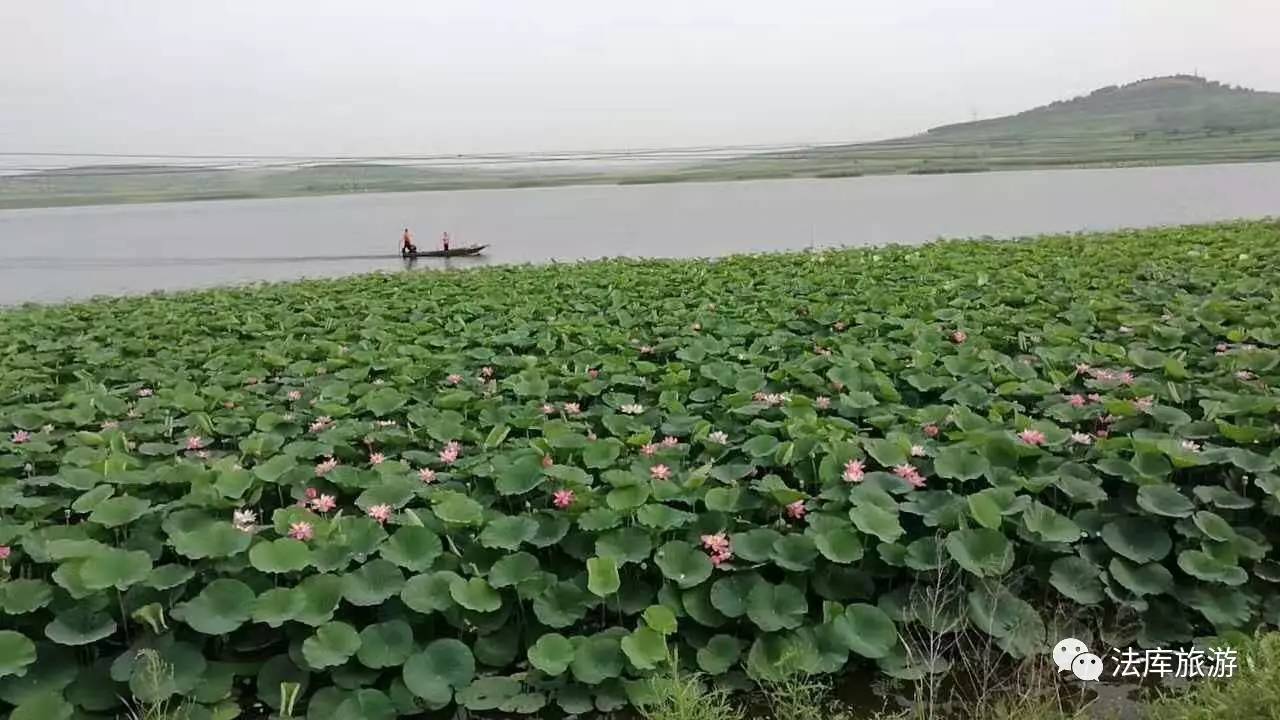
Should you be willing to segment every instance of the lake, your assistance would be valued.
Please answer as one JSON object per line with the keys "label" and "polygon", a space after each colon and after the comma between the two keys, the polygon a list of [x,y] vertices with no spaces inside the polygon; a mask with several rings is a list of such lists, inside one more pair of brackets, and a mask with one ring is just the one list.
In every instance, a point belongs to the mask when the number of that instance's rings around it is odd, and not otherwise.
{"label": "lake", "polygon": [[561,261],[617,256],[682,257],[821,247],[922,243],[942,237],[1011,236],[1201,222],[1280,214],[1280,163],[1090,170],[1056,170],[920,176],[871,176],[859,178],[402,193],[0,211],[0,305],[263,281],[406,269],[396,252],[403,227],[410,226],[420,247],[434,248],[441,231],[450,231],[455,246],[478,243],[491,245],[483,259],[418,260],[411,269],[417,271],[501,263]]}

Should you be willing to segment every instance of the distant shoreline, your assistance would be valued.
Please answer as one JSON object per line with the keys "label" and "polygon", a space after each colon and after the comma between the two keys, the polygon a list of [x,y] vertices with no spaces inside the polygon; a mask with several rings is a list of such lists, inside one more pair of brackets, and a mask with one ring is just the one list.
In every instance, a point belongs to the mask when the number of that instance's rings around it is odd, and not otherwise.
{"label": "distant shoreline", "polygon": [[984,165],[926,165],[922,163],[914,167],[872,168],[858,170],[817,167],[787,170],[779,167],[771,167],[754,170],[743,168],[737,171],[684,173],[678,172],[623,176],[616,174],[538,178],[489,182],[449,182],[437,184],[412,184],[371,187],[360,190],[320,190],[314,191],[178,193],[168,194],[137,193],[113,195],[52,195],[46,198],[0,198],[0,211],[9,210],[115,205],[340,196],[384,193],[441,192],[610,185],[624,186],[688,183],[713,183],[770,180],[805,179],[815,180],[897,175],[941,175],[1043,170],[1096,169],[1113,169],[1280,162],[1280,147],[1242,157],[1179,158],[1175,160],[1110,158],[1106,159],[1040,159],[1034,162],[997,161]]}

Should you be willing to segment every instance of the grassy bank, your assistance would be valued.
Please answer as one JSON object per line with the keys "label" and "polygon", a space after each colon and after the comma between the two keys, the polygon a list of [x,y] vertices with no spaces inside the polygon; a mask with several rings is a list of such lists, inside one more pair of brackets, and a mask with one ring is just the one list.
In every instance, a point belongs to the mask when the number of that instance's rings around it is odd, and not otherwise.
{"label": "grassy bank", "polygon": [[477,714],[606,713],[659,699],[648,679],[673,665],[732,687],[777,686],[792,677],[858,672],[880,680],[923,684],[964,663],[993,675],[1035,660],[1063,636],[1101,647],[1184,645],[1211,634],[1276,624],[1277,408],[1280,224],[1241,222],[1214,226],[701,261],[623,261],[358,277],[0,312],[0,699],[18,718],[117,713],[122,698],[189,700],[196,717],[229,717],[256,704],[319,720],[367,720],[462,708]]}

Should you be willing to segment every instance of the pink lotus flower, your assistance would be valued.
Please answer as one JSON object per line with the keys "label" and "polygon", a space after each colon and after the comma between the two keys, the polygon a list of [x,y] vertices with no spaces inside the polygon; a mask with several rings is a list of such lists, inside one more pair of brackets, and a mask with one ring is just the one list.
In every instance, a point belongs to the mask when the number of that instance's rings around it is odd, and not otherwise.
{"label": "pink lotus flower", "polygon": [[695,323],[691,326],[691,330],[694,332],[700,332],[703,326],[699,323]]}
{"label": "pink lotus flower", "polygon": [[119,422],[114,420],[108,420],[110,421],[105,421],[100,425],[100,429],[104,431],[119,428]]}
{"label": "pink lotus flower", "polygon": [[804,518],[807,512],[807,509],[803,500],[797,500],[787,505],[785,509],[786,515],[790,518],[796,520],[800,520]]}
{"label": "pink lotus flower", "polygon": [[543,468],[551,468],[554,464],[554,459],[549,455],[544,455],[541,460],[541,464]]}
{"label": "pink lotus flower", "polygon": [[191,436],[186,439],[186,450],[201,450],[204,446],[204,441],[202,437],[198,436]]}
{"label": "pink lotus flower", "polygon": [[323,494],[311,501],[311,508],[317,512],[322,513],[326,513],[332,510],[336,507],[336,499],[333,495],[327,494]]}
{"label": "pink lotus flower", "polygon": [[1226,354],[1230,349],[1230,345],[1224,343],[1220,343],[1216,345],[1215,350],[1217,354]]}
{"label": "pink lotus flower", "polygon": [[842,391],[845,387],[844,383],[839,381],[831,381],[830,386],[834,391],[838,392]]}
{"label": "pink lotus flower", "polygon": [[832,351],[829,349],[821,346],[815,345],[814,352],[819,355],[826,356],[832,355]]}
{"label": "pink lotus flower", "polygon": [[1120,325],[1118,331],[1122,334],[1129,334],[1133,332],[1131,327],[1124,325]]}
{"label": "pink lotus flower", "polygon": [[675,437],[669,435],[662,438],[661,445],[666,448],[671,448],[675,447],[679,444],[679,440]]}
{"label": "pink lotus flower", "polygon": [[1184,440],[1180,443],[1180,447],[1188,452],[1197,453],[1202,450],[1202,446],[1194,441],[1188,440]]}
{"label": "pink lotus flower", "polygon": [[381,428],[383,429],[392,427],[396,427],[398,423],[394,420],[377,420],[372,423],[377,428]]}
{"label": "pink lotus flower", "polygon": [[1132,385],[1134,381],[1134,376],[1131,372],[1126,370],[1118,374],[1118,381],[1123,385]]}
{"label": "pink lotus flower", "polygon": [[843,473],[843,477],[846,482],[862,482],[865,474],[865,468],[864,464],[861,460],[851,459],[846,463]]}
{"label": "pink lotus flower", "polygon": [[1095,431],[1094,436],[1099,439],[1106,439],[1109,435],[1109,430],[1104,427]]}
{"label": "pink lotus flower", "polygon": [[10,558],[12,552],[10,546],[6,545],[0,545],[0,561],[6,560]]}
{"label": "pink lotus flower", "polygon": [[1094,403],[1099,403],[1102,399],[1100,395],[1096,393],[1087,394],[1086,398],[1089,402]]}
{"label": "pink lotus flower", "polygon": [[332,419],[328,416],[321,416],[314,420],[309,427],[309,431],[313,433],[320,433],[330,428],[333,423]]}
{"label": "pink lotus flower", "polygon": [[648,345],[644,345],[639,348],[639,353],[643,355],[651,354],[654,352],[654,348]]}
{"label": "pink lotus flower", "polygon": [[1255,374],[1247,370],[1240,370],[1235,373],[1235,379],[1242,381],[1250,381],[1256,378]]}
{"label": "pink lotus flower", "polygon": [[653,479],[660,480],[667,480],[670,476],[670,468],[663,464],[658,464],[650,468],[650,473]]}
{"label": "pink lotus flower", "polygon": [[323,477],[336,468],[339,462],[334,458],[330,457],[315,466],[315,475],[319,477]]}
{"label": "pink lotus flower", "polygon": [[41,432],[45,434],[49,434],[55,432],[55,426],[51,424],[46,424],[41,427]]}
{"label": "pink lotus flower", "polygon": [[629,403],[621,406],[620,411],[625,414],[634,415],[640,415],[644,410],[642,405],[634,403]]}
{"label": "pink lotus flower", "polygon": [[924,487],[925,481],[916,468],[909,464],[905,463],[894,467],[894,474],[903,479],[908,481],[913,487]]}
{"label": "pink lotus flower", "polygon": [[715,568],[731,560],[733,556],[731,552],[725,552],[723,553],[718,553],[710,555],[710,560]]}
{"label": "pink lotus flower", "polygon": [[730,552],[730,541],[728,537],[725,533],[717,533],[715,534],[705,534],[700,536],[700,540],[704,549],[710,553],[715,554],[720,554]]}
{"label": "pink lotus flower", "polygon": [[1023,442],[1027,444],[1036,446],[1043,445],[1046,441],[1046,437],[1043,432],[1030,428],[1028,428],[1018,433],[1018,438]]}
{"label": "pink lotus flower", "polygon": [[366,514],[371,518],[381,524],[385,524],[390,518],[393,512],[392,507],[388,504],[379,504],[371,506],[367,509]]}
{"label": "pink lotus flower", "polygon": [[910,452],[911,456],[916,457],[923,457],[925,454],[925,448],[921,445],[911,445]]}
{"label": "pink lotus flower", "polygon": [[1092,369],[1090,365],[1086,363],[1076,363],[1075,368],[1077,374],[1089,374]]}
{"label": "pink lotus flower", "polygon": [[438,453],[438,457],[441,462],[447,465],[455,463],[459,455],[459,450],[447,446]]}
{"label": "pink lotus flower", "polygon": [[418,471],[418,476],[421,482],[428,484],[435,482],[436,478],[436,475],[435,471],[429,468],[423,468]]}
{"label": "pink lotus flower", "polygon": [[312,487],[308,487],[304,492],[305,497],[309,500],[315,499],[319,496],[319,492],[317,488]]}
{"label": "pink lotus flower", "polygon": [[818,409],[823,410],[829,409],[831,404],[831,399],[827,396],[818,396],[815,401],[815,405]]}
{"label": "pink lotus flower", "polygon": [[591,441],[594,441],[598,439],[596,434],[592,431],[588,431],[587,435],[587,439]]}
{"label": "pink lotus flower", "polygon": [[210,451],[204,450],[200,450],[193,453],[196,458],[201,459],[207,459],[211,457]]}
{"label": "pink lotus flower", "polygon": [[847,327],[846,323],[842,321],[838,321],[834,323],[833,328],[836,332],[840,332],[844,331]]}
{"label": "pink lotus flower", "polygon": [[385,380],[381,378],[378,378],[373,380],[373,384],[376,386],[380,386],[385,384]]}
{"label": "pink lotus flower", "polygon": [[950,334],[950,338],[953,343],[959,344],[964,343],[967,339],[967,335],[964,331],[960,330],[956,330]]}
{"label": "pink lotus flower", "polygon": [[454,386],[458,385],[463,381],[463,377],[459,374],[454,373],[447,376],[446,381],[449,384]]}
{"label": "pink lotus flower", "polygon": [[1077,408],[1082,407],[1086,404],[1086,400],[1084,396],[1077,393],[1078,394],[1073,394],[1068,397],[1068,403],[1073,407]]}
{"label": "pink lotus flower", "polygon": [[385,457],[383,453],[379,452],[374,452],[369,457],[369,463],[372,465],[379,465],[385,462]]}
{"label": "pink lotus flower", "polygon": [[935,438],[940,434],[940,430],[936,424],[926,424],[922,430],[926,437]]}
{"label": "pink lotus flower", "polygon": [[1093,442],[1093,438],[1089,434],[1078,432],[1076,432],[1071,434],[1071,439],[1073,443],[1084,445],[1088,445]]}
{"label": "pink lotus flower", "polygon": [[288,535],[293,539],[305,542],[311,540],[314,536],[314,531],[311,523],[303,521],[291,523]]}
{"label": "pink lotus flower", "polygon": [[728,444],[729,439],[726,433],[722,431],[714,431],[709,434],[707,438],[709,442],[722,446]]}
{"label": "pink lotus flower", "polygon": [[287,396],[289,400],[294,401],[300,400],[302,397],[302,392],[299,390],[290,390]]}
{"label": "pink lotus flower", "polygon": [[481,368],[480,374],[482,378],[488,379],[493,377],[494,371],[492,367],[488,366],[485,366]]}
{"label": "pink lotus flower", "polygon": [[147,387],[142,387],[137,392],[137,397],[149,397],[153,396],[154,392],[151,388]]}
{"label": "pink lotus flower", "polygon": [[599,375],[599,371],[594,368],[590,368],[592,369],[588,369],[587,373],[590,379],[597,379]]}
{"label": "pink lotus flower", "polygon": [[1133,400],[1134,405],[1139,411],[1146,412],[1151,410],[1154,404],[1154,398],[1150,396],[1138,398]]}
{"label": "pink lotus flower", "polygon": [[564,405],[564,412],[569,415],[577,415],[581,413],[581,409],[579,404],[575,402],[566,402]]}
{"label": "pink lotus flower", "polygon": [[540,409],[542,414],[547,415],[551,415],[555,414],[556,410],[553,405],[544,403]]}
{"label": "pink lotus flower", "polygon": [[575,500],[575,494],[572,490],[566,489],[562,489],[553,492],[553,505],[559,509],[565,509],[571,506]]}
{"label": "pink lotus flower", "polygon": [[24,430],[19,430],[14,432],[13,432],[10,439],[13,444],[18,445],[28,443],[31,437],[30,433]]}

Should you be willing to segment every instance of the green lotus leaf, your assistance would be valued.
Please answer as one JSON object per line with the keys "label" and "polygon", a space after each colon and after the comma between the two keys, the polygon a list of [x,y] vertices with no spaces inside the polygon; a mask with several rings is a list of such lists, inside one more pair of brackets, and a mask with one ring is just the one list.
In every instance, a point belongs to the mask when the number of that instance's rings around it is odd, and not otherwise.
{"label": "green lotus leaf", "polygon": [[853,507],[849,512],[850,518],[859,531],[865,534],[874,536],[887,543],[895,542],[905,532],[900,523],[897,515],[878,506],[869,504]]}
{"label": "green lotus leaf", "polygon": [[1221,509],[1236,510],[1246,510],[1255,506],[1254,501],[1238,494],[1224,487],[1218,486],[1198,486],[1193,490],[1196,497],[1205,503],[1213,505]]}
{"label": "green lotus leaf", "polygon": [[252,540],[252,535],[236,529],[230,522],[212,522],[189,532],[171,533],[170,538],[173,548],[178,554],[190,559],[218,558],[234,556],[248,549]]}
{"label": "green lotus leaf", "polygon": [[32,695],[14,708],[9,716],[9,720],[69,720],[73,717],[75,710],[73,706],[64,699],[61,693],[49,691]]}
{"label": "green lotus leaf", "polygon": [[527,654],[528,659],[531,665],[549,676],[558,676],[567,671],[574,658],[575,652],[573,643],[563,636],[556,633],[546,633],[539,637],[537,641],[529,647]]}
{"label": "green lotus leaf", "polygon": [[689,588],[701,583],[710,577],[713,567],[709,557],[704,553],[688,543],[681,541],[671,541],[660,547],[654,554],[654,560],[665,577],[674,581],[680,588]]}
{"label": "green lotus leaf", "polygon": [[941,477],[950,479],[965,480],[975,479],[987,473],[990,468],[990,463],[982,453],[956,446],[951,446],[943,449],[934,460],[934,472]]}
{"label": "green lotus leaf", "polygon": [[632,563],[639,563],[647,560],[652,552],[652,542],[648,532],[636,527],[628,527],[601,534],[596,540],[595,547],[596,554],[601,557],[612,557],[621,564]]}
{"label": "green lotus leaf", "polygon": [[1125,517],[1106,524],[1102,530],[1102,537],[1107,546],[1116,553],[1138,564],[1162,560],[1172,548],[1172,540],[1162,526],[1154,520],[1136,517]]}
{"label": "green lotus leaf", "polygon": [[1035,502],[1022,512],[1022,518],[1027,530],[1036,535],[1045,542],[1058,543],[1071,543],[1080,539],[1083,535],[1082,529],[1073,521],[1055,510],[1041,503]]}
{"label": "green lotus leaf", "polygon": [[519,552],[500,558],[489,570],[488,581],[493,588],[513,587],[529,581],[539,576],[540,566],[538,559],[529,553]]}
{"label": "green lotus leaf", "polygon": [[1229,523],[1215,513],[1208,511],[1199,511],[1194,514],[1193,519],[1197,528],[1212,540],[1223,542],[1231,541],[1236,538],[1236,534]]}
{"label": "green lotus leaf", "polygon": [[288,621],[293,619],[302,611],[305,601],[304,594],[295,588],[273,588],[258,596],[254,604],[251,617],[254,622],[264,623],[272,627],[278,627]]}
{"label": "green lotus leaf", "polygon": [[291,538],[284,538],[271,541],[263,541],[253,545],[249,553],[250,564],[256,569],[265,573],[278,574],[298,571],[309,567],[312,562],[312,551],[305,543]]}
{"label": "green lotus leaf", "polygon": [[923,537],[914,541],[907,546],[903,561],[907,567],[920,572],[940,569],[948,563],[949,556],[941,542],[936,537]]}
{"label": "green lotus leaf", "polygon": [[1138,489],[1137,504],[1144,510],[1155,515],[1170,517],[1187,517],[1191,515],[1194,509],[1192,502],[1181,493],[1175,486],[1166,484],[1146,485]]}
{"label": "green lotus leaf", "polygon": [[743,533],[733,534],[731,538],[731,547],[734,554],[744,560],[751,562],[764,562],[770,560],[775,543],[782,537],[778,532],[767,528],[758,528]]}
{"label": "green lotus leaf", "polygon": [[151,507],[151,503],[148,499],[133,497],[128,494],[103,500],[98,503],[88,518],[89,521],[111,528],[128,524],[141,517]]}
{"label": "green lotus leaf", "polygon": [[414,481],[404,478],[386,478],[379,484],[364,491],[356,498],[355,505],[359,508],[367,512],[370,508],[379,505],[387,505],[397,509],[402,508],[416,496],[419,484]]}
{"label": "green lotus leaf", "polygon": [[856,562],[863,557],[864,551],[860,535],[851,528],[841,527],[836,527],[829,530],[814,534],[814,544],[819,553],[825,558],[833,562],[844,564]]}
{"label": "green lotus leaf", "polygon": [[55,618],[45,626],[45,635],[56,643],[71,646],[87,645],[111,636],[117,628],[116,621],[106,613],[92,610],[88,605],[77,605],[59,612]]}
{"label": "green lotus leaf", "polygon": [[367,667],[377,669],[400,666],[409,658],[414,648],[414,639],[412,627],[402,620],[393,620],[368,626],[360,631],[357,657],[360,663]]}
{"label": "green lotus leaf", "polygon": [[799,572],[812,569],[814,560],[819,555],[814,540],[806,535],[793,534],[780,537],[774,544],[771,554],[771,558],[776,565],[785,569]]}
{"label": "green lotus leaf", "polygon": [[152,570],[151,557],[145,551],[128,551],[115,548],[111,548],[99,553],[85,563],[79,575],[86,588],[97,590],[114,587],[118,590],[123,590],[146,579]]}
{"label": "green lotus leaf", "polygon": [[1244,584],[1248,579],[1248,575],[1245,570],[1235,565],[1226,563],[1215,557],[1201,550],[1183,550],[1178,556],[1178,566],[1186,573],[1201,580],[1235,586]]}
{"label": "green lotus leaf", "polygon": [[531,540],[537,532],[538,528],[536,521],[529,517],[523,516],[506,516],[490,521],[480,535],[480,541],[485,547],[515,550],[522,544]]}
{"label": "green lotus leaf", "polygon": [[404,586],[405,580],[402,571],[395,565],[383,558],[369,561],[352,572],[342,576],[343,597],[350,603],[357,606],[368,606],[379,605],[399,593]]}
{"label": "green lotus leaf", "polygon": [[590,532],[596,532],[611,529],[619,526],[622,521],[622,516],[610,508],[593,508],[583,513],[578,519],[578,524],[581,529]]}
{"label": "green lotus leaf", "polygon": [[114,488],[110,485],[98,485],[93,488],[76,499],[71,505],[72,512],[80,513],[91,513],[100,504],[114,494]]}
{"label": "green lotus leaf", "polygon": [[302,645],[302,654],[310,668],[317,670],[340,665],[346,662],[361,647],[361,637],[350,625],[340,622],[329,622],[317,628],[314,634],[307,638]]}
{"label": "green lotus leaf", "polygon": [[632,666],[639,670],[645,670],[652,669],[668,660],[669,654],[665,637],[654,629],[647,627],[641,627],[621,639],[620,646]]}
{"label": "green lotus leaf", "polygon": [[1056,559],[1051,566],[1050,584],[1063,595],[1078,603],[1086,605],[1096,604],[1102,601],[1104,597],[1101,582],[1099,578],[1100,570],[1096,565],[1081,557],[1072,556]]}
{"label": "green lotus leaf", "polygon": [[456,695],[458,703],[469,710],[475,712],[489,711],[498,709],[521,693],[522,687],[519,681],[510,677],[478,677],[467,687],[459,690]]}
{"label": "green lotus leaf", "polygon": [[699,668],[705,672],[713,675],[724,674],[737,663],[742,654],[742,641],[732,636],[720,634],[709,639],[706,645],[697,651],[696,659]]}
{"label": "green lotus leaf", "polygon": [[144,584],[155,590],[168,590],[184,584],[192,578],[195,574],[194,570],[187,566],[175,564],[167,564],[152,568]]}
{"label": "green lotus leaf", "polygon": [[21,677],[27,673],[27,667],[36,661],[36,646],[29,638],[17,632],[9,630],[0,630],[0,678],[11,675]]}
{"label": "green lotus leaf", "polygon": [[662,605],[650,605],[642,615],[646,625],[662,635],[670,635],[676,632],[677,626],[677,618],[670,608]]}
{"label": "green lotus leaf", "polygon": [[819,660],[816,644],[812,636],[795,633],[776,633],[757,636],[748,653],[746,668],[748,675],[757,681],[780,682],[789,677],[813,674],[816,670]]}
{"label": "green lotus leaf", "polygon": [[405,395],[389,387],[381,387],[371,391],[362,398],[361,402],[370,412],[379,417],[384,417],[404,406],[408,399]]}
{"label": "green lotus leaf", "polygon": [[605,597],[617,592],[621,584],[617,563],[612,557],[592,557],[587,560],[588,582],[588,589],[594,594],[601,597]]}
{"label": "green lotus leaf", "polygon": [[574,658],[570,665],[571,672],[576,681],[590,685],[598,685],[606,680],[618,677],[623,673],[624,658],[620,645],[620,640],[616,635],[601,633],[583,639],[576,645]]}
{"label": "green lotus leaf", "polygon": [[1031,654],[1045,651],[1046,629],[1042,619],[1030,604],[1014,595],[1001,585],[972,591],[968,595],[969,616],[975,626],[996,638],[997,644],[1006,652],[1015,657],[1024,657]]}
{"label": "green lotus leaf", "polygon": [[463,642],[453,639],[440,639],[430,643],[420,652],[413,655],[403,664],[402,677],[407,688],[431,708],[442,708],[453,699],[454,691],[470,684],[475,675],[475,659],[470,649]]}
{"label": "green lotus leaf", "polygon": [[358,689],[345,697],[336,705],[330,720],[394,720],[399,714],[395,706],[387,695],[380,691],[371,689]]}
{"label": "green lotus leaf", "polygon": [[595,596],[571,582],[559,582],[552,584],[534,599],[533,607],[534,613],[538,620],[549,627],[560,629],[572,626],[584,616],[595,601]]}
{"label": "green lotus leaf", "polygon": [[1137,596],[1161,594],[1170,591],[1173,585],[1173,576],[1167,569],[1157,563],[1150,563],[1138,566],[1128,562],[1122,558],[1116,557],[1111,560],[1108,570],[1112,578],[1121,585]]}
{"label": "green lotus leaf", "polygon": [[714,608],[728,618],[739,618],[747,612],[747,599],[752,589],[763,581],[754,572],[745,574],[735,574],[718,579],[712,584],[710,592],[710,601]]}
{"label": "green lotus leaf", "polygon": [[450,493],[438,493],[433,499],[433,512],[444,522],[462,526],[471,525],[479,525],[483,520],[483,508],[477,501],[458,493],[448,492]]}
{"label": "green lotus leaf", "polygon": [[42,580],[23,578],[16,578],[0,583],[0,610],[9,615],[20,615],[33,612],[47,605],[53,597],[53,591],[50,585]]}
{"label": "green lotus leaf", "polygon": [[996,489],[988,489],[968,496],[966,499],[970,516],[981,526],[990,529],[999,529],[1003,522],[1003,512],[1008,505],[1006,494]]}
{"label": "green lotus leaf", "polygon": [[427,528],[418,526],[400,527],[379,550],[382,557],[400,567],[413,572],[420,572],[430,569],[443,551],[443,545],[439,536]]}
{"label": "green lotus leaf", "polygon": [[847,606],[842,614],[835,618],[830,626],[838,642],[853,652],[866,658],[876,659],[886,656],[898,640],[898,632],[895,623],[883,610],[871,605],[858,603]]}
{"label": "green lotus leaf", "polygon": [[991,577],[1003,575],[1011,569],[1013,562],[1014,550],[1006,537],[998,531],[987,529],[967,529],[950,532],[945,541],[946,549],[951,556],[962,568],[980,577]]}
{"label": "green lotus leaf", "polygon": [[492,612],[498,610],[502,605],[502,598],[483,578],[472,578],[468,579],[458,578],[451,580],[449,587],[450,596],[459,605],[470,610],[478,612]]}
{"label": "green lotus leaf", "polygon": [[613,438],[604,438],[599,440],[588,443],[582,450],[583,463],[588,469],[606,469],[613,466],[624,447],[621,442]]}
{"label": "green lotus leaf", "polygon": [[198,632],[208,635],[225,635],[250,620],[257,598],[249,586],[237,580],[222,578],[211,582],[194,598],[175,607],[173,613],[174,617],[184,622]]}
{"label": "green lotus leaf", "polygon": [[691,522],[696,518],[694,514],[678,510],[664,504],[649,503],[640,507],[636,514],[637,521],[643,526],[660,530],[669,530],[681,527]]}
{"label": "green lotus leaf", "polygon": [[770,435],[757,435],[746,442],[742,446],[743,451],[755,458],[760,458],[765,457],[771,454],[777,449],[779,442],[776,438]]}
{"label": "green lotus leaf", "polygon": [[546,479],[540,459],[534,456],[526,456],[510,464],[501,470],[495,482],[495,487],[502,495],[516,495],[528,493],[541,485]]}
{"label": "green lotus leaf", "polygon": [[751,589],[746,601],[746,614],[751,621],[764,632],[771,632],[801,626],[808,609],[808,604],[803,592],[790,584],[773,585],[766,582],[760,582]]}
{"label": "green lotus leaf", "polygon": [[318,574],[306,577],[294,589],[303,596],[302,608],[292,620],[314,627],[330,622],[342,595],[342,579],[336,576],[327,574]]}
{"label": "green lotus leaf", "polygon": [[1198,611],[1216,627],[1223,628],[1243,627],[1253,615],[1253,607],[1257,598],[1235,587],[1218,584],[1196,586],[1184,594],[1183,599],[1185,604]]}

